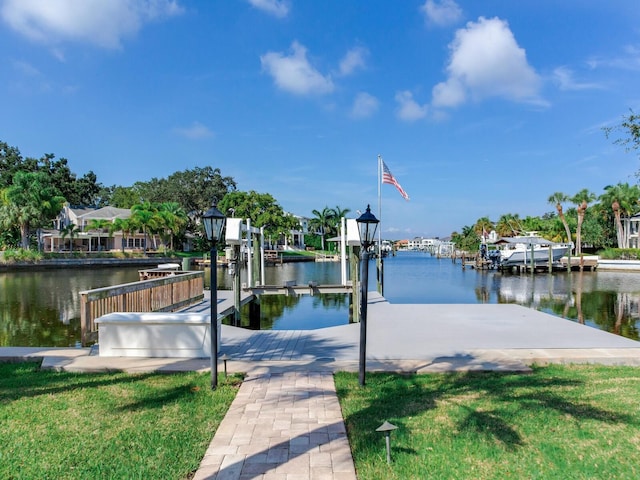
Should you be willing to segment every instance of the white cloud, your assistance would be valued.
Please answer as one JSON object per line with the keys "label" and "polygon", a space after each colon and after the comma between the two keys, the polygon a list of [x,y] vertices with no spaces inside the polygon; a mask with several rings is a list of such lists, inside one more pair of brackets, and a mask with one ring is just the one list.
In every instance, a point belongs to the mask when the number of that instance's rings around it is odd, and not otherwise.
{"label": "white cloud", "polygon": [[354,118],[366,118],[371,116],[378,110],[379,106],[379,102],[377,98],[365,92],[359,92],[354,101],[351,111],[351,116]]}
{"label": "white cloud", "polygon": [[433,88],[433,105],[440,107],[454,107],[464,103],[470,96],[474,101],[490,97],[500,97],[515,101],[521,101],[542,104],[538,96],[541,83],[540,77],[528,63],[525,50],[519,47],[506,21],[497,18],[487,19],[480,17],[477,22],[469,22],[466,27],[458,30],[450,46],[451,54],[447,68],[448,78]]}
{"label": "white cloud", "polygon": [[40,77],[41,73],[39,70],[29,63],[24,61],[14,61],[13,64],[14,68],[22,74],[26,76],[33,77]]}
{"label": "white cloud", "polygon": [[428,105],[419,105],[413,98],[411,91],[403,91],[396,93],[395,98],[399,105],[397,112],[398,118],[405,121],[415,121],[425,117],[428,111]]}
{"label": "white cloud", "polygon": [[174,132],[181,136],[185,137],[189,139],[196,140],[213,137],[214,136],[214,132],[204,125],[197,121],[186,127],[178,127],[174,129]]}
{"label": "white cloud", "polygon": [[289,12],[289,3],[285,1],[277,0],[248,0],[252,6],[265,12],[278,18],[283,18],[287,16]]}
{"label": "white cloud", "polygon": [[50,45],[54,45],[64,41],[78,41],[91,43],[106,48],[119,48],[124,37],[134,35],[145,22],[180,14],[182,9],[175,0],[4,0],[0,14],[5,23],[18,32],[32,40]]}
{"label": "white cloud", "polygon": [[633,71],[640,71],[640,47],[633,45],[628,45],[624,47],[624,54],[610,58],[593,57],[587,62],[590,68],[595,69],[603,67],[617,68],[618,69]]}
{"label": "white cloud", "polygon": [[263,70],[267,71],[272,77],[277,86],[281,89],[299,95],[331,93],[335,88],[330,75],[324,76],[310,65],[306,55],[307,49],[295,40],[291,46],[292,54],[287,56],[280,52],[269,52],[260,57]]}
{"label": "white cloud", "polygon": [[363,47],[356,47],[351,49],[346,53],[345,57],[341,60],[339,69],[340,75],[346,76],[351,74],[358,69],[364,68],[366,64],[365,59],[368,54],[368,50]]}
{"label": "white cloud", "polygon": [[553,77],[555,82],[561,90],[569,91],[570,90],[582,90],[599,89],[604,88],[600,85],[595,83],[582,83],[575,81],[573,71],[566,67],[558,67],[553,72]]}
{"label": "white cloud", "polygon": [[434,0],[428,0],[420,8],[425,15],[425,19],[428,23],[440,26],[446,26],[451,25],[459,21],[462,17],[462,11],[455,1],[451,0],[442,0],[438,2]]}

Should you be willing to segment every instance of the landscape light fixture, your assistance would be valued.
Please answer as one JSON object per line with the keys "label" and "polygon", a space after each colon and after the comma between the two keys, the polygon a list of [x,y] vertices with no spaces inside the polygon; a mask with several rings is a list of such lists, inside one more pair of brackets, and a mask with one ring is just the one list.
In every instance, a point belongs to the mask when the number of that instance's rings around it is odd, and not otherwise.
{"label": "landscape light fixture", "polygon": [[372,214],[368,205],[366,211],[356,219],[360,235],[361,251],[360,306],[360,341],[359,364],[359,385],[365,386],[366,356],[367,312],[369,248],[374,244],[375,235],[379,220]]}
{"label": "landscape light fixture", "polygon": [[391,461],[390,450],[391,452],[390,443],[390,433],[394,430],[398,428],[398,427],[392,424],[387,421],[385,421],[381,426],[376,429],[377,432],[383,432],[385,436],[386,446],[387,462],[389,465]]}
{"label": "landscape light fixture", "polygon": [[218,333],[217,310],[217,252],[216,245],[222,234],[226,221],[225,215],[217,209],[216,201],[214,200],[210,209],[202,215],[202,221],[206,233],[207,239],[211,241],[210,262],[210,300],[211,304],[210,323],[211,350],[210,354],[211,358],[211,389],[216,389],[218,381],[217,377],[218,367]]}
{"label": "landscape light fixture", "polygon": [[228,375],[227,370],[227,363],[229,359],[229,357],[225,354],[224,354],[219,358],[223,361],[224,367],[224,375],[226,379]]}

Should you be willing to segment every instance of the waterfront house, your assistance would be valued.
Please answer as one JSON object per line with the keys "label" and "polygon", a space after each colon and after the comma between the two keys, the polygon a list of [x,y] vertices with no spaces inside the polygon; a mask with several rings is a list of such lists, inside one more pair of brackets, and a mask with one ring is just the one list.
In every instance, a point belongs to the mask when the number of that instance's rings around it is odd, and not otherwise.
{"label": "waterfront house", "polygon": [[[100,208],[94,207],[78,207],[65,205],[59,215],[54,221],[54,228],[44,230],[42,236],[43,250],[49,252],[72,251],[96,252],[114,250],[137,251],[145,250],[145,235],[139,231],[124,232],[120,231],[111,232],[108,224],[112,224],[117,219],[128,219],[131,215],[131,210],[118,208],[109,206]],[[148,247],[158,244],[157,238],[149,234],[150,240]],[[96,224],[94,220],[103,221],[105,227],[97,229],[92,227]],[[73,234],[63,233],[71,225],[75,225],[76,229]]]}

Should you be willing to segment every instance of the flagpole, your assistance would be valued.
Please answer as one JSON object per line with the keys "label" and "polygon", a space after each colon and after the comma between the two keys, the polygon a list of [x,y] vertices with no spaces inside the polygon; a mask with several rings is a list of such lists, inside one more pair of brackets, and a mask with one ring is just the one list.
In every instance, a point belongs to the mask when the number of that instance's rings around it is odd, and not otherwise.
{"label": "flagpole", "polygon": [[382,296],[384,289],[382,275],[382,261],[381,238],[382,224],[381,201],[382,168],[382,158],[380,154],[378,156],[378,218],[380,223],[378,227],[378,245],[377,268],[377,279],[378,291]]}
{"label": "flagpole", "polygon": [[[381,170],[382,170],[381,166],[382,160],[381,155],[378,155],[378,192],[378,218],[380,222],[382,221],[381,206],[381,189],[382,177]],[[379,241],[381,237],[381,227],[379,224],[378,231]],[[380,242],[379,245],[380,247]]]}

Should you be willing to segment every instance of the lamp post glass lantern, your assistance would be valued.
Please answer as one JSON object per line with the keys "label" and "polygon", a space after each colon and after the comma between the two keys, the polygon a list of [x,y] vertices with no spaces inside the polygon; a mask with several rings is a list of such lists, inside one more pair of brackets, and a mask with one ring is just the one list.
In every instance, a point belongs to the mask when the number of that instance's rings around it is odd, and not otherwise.
{"label": "lamp post glass lantern", "polygon": [[366,211],[356,220],[359,229],[361,248],[361,253],[360,304],[360,340],[359,363],[359,385],[365,386],[366,356],[367,310],[369,248],[373,245],[376,231],[379,221],[370,211],[370,206],[368,205]]}
{"label": "lamp post glass lantern", "polygon": [[214,201],[210,209],[203,214],[202,218],[207,238],[212,241],[217,242],[221,238],[223,229],[226,222],[226,218],[224,214],[218,210],[216,202]]}
{"label": "lamp post glass lantern", "polygon": [[361,216],[356,219],[358,226],[361,245],[363,249],[368,250],[373,245],[377,228],[379,221],[370,211],[370,205],[368,205],[366,211]]}
{"label": "lamp post glass lantern", "polygon": [[222,232],[225,226],[226,218],[216,207],[216,202],[214,201],[211,208],[203,214],[202,218],[207,238],[211,241],[210,262],[210,300],[211,304],[210,321],[211,350],[210,354],[211,360],[211,388],[215,389],[217,385],[218,357],[218,333],[217,310],[217,250],[216,246],[217,242],[222,236]]}

